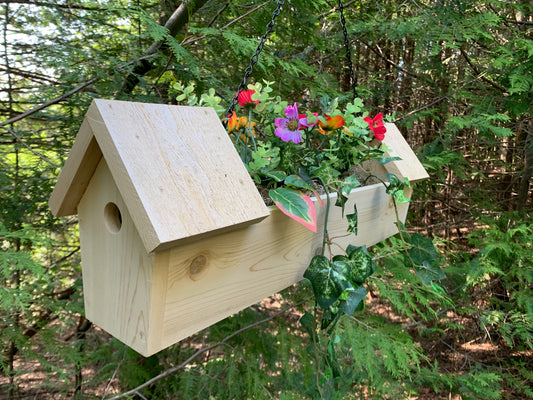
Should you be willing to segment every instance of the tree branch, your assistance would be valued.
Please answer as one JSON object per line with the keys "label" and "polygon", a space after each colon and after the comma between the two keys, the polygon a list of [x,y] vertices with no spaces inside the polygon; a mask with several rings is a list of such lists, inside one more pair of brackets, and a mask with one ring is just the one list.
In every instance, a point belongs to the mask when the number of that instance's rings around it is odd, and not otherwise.
{"label": "tree branch", "polygon": [[23,141],[21,137],[17,135],[17,133],[8,127],[4,126],[1,126],[1,128],[7,130],[11,135],[15,137],[15,139],[31,152],[38,157],[49,164],[56,168],[60,167],[54,163],[47,158],[31,148],[28,144]]}
{"label": "tree branch", "polygon": [[[133,69],[126,77],[119,92],[128,94],[132,92],[135,87],[139,83],[141,75],[143,76],[150,71],[155,68],[155,64],[146,58],[155,54],[164,44],[164,40],[160,40],[151,44],[141,57],[137,60],[137,64]],[[198,10],[208,1],[206,0],[188,0],[182,2],[179,6],[173,13],[167,21],[164,26],[168,30],[168,34],[173,37],[178,33],[180,29],[184,27],[189,20],[190,15],[194,14]]]}
{"label": "tree branch", "polygon": [[93,78],[88,81],[79,85],[70,91],[61,96],[42,104],[35,108],[27,111],[7,120],[0,123],[0,127],[5,127],[5,126],[13,123],[25,118],[54,104],[56,104],[62,101],[76,93],[82,90],[86,87],[95,82],[98,78]]}
{"label": "tree branch", "polygon": [[58,8],[69,9],[74,9],[92,11],[107,11],[107,9],[100,7],[90,7],[78,5],[68,4],[62,4],[42,2],[38,1],[24,0],[0,0],[0,4],[19,4],[32,5],[44,7]]}
{"label": "tree branch", "polygon": [[257,327],[271,320],[293,308],[303,304],[303,301],[292,305],[264,319],[251,324],[236,331],[227,336],[219,342],[199,349],[182,363],[169,369],[154,377],[133,389],[111,398],[108,400],[117,400],[134,394],[142,397],[139,391],[168,376],[184,368],[192,361],[202,354],[217,347],[227,345],[227,342],[234,337],[246,331]]}

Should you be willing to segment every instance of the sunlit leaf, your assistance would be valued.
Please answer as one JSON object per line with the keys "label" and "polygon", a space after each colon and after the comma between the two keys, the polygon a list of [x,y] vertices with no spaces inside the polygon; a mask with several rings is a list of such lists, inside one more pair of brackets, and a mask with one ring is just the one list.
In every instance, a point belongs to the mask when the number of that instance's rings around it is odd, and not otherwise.
{"label": "sunlit leaf", "polygon": [[313,202],[310,197],[294,189],[283,187],[270,190],[269,193],[270,197],[281,211],[288,216],[312,231],[317,232],[317,224],[315,207]]}

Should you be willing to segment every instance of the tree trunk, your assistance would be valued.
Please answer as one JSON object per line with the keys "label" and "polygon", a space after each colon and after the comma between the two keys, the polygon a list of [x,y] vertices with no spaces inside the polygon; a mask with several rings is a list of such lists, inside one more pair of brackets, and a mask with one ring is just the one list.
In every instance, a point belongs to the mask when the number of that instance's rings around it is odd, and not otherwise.
{"label": "tree trunk", "polygon": [[[152,43],[139,60],[131,72],[126,77],[119,93],[130,94],[139,82],[140,78],[156,67],[154,63],[146,58],[153,55],[165,45],[163,40]],[[164,27],[168,29],[170,36],[175,36],[187,23],[190,17],[204,5],[208,0],[186,0],[181,3],[166,22]]]}
{"label": "tree trunk", "polygon": [[533,175],[533,119],[530,119],[527,124],[526,123],[524,129],[526,132],[526,136],[524,144],[524,167],[522,175],[518,192],[517,203],[517,210],[525,209],[527,204],[529,191],[530,182]]}

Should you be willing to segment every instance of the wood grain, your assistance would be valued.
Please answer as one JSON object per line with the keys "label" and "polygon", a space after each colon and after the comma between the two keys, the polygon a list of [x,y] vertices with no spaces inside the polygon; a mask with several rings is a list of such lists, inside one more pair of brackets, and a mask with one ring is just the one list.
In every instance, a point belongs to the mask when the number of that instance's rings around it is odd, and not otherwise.
{"label": "wood grain", "polygon": [[401,134],[398,128],[393,123],[387,123],[386,126],[387,130],[383,144],[391,150],[385,153],[387,157],[400,157],[400,160],[390,162],[386,164],[387,171],[394,174],[400,178],[406,178],[411,182],[415,182],[421,180],[428,179],[429,175],[417,157],[412,149]]}
{"label": "wood grain", "polygon": [[90,181],[96,167],[102,157],[102,153],[98,144],[86,119],[81,126],[78,134],[70,153],[69,157],[65,163],[58,180],[49,200],[49,206],[54,216],[58,217],[77,214],[77,206]]}
{"label": "wood grain", "polygon": [[[102,159],[79,206],[82,261],[86,315],[90,320],[142,354],[148,356],[299,281],[312,256],[318,253],[322,245],[322,238],[287,217],[274,207],[269,210],[270,216],[259,223],[239,230],[153,253],[147,253],[134,224],[106,163]],[[340,208],[331,206],[329,225],[331,244],[326,253],[337,254],[349,244],[360,245],[371,245],[397,233],[392,202],[383,185],[377,184],[353,190],[345,209],[351,213],[356,202],[359,216],[359,232],[357,236],[347,235],[346,222],[342,217]],[[107,227],[105,209],[110,202],[120,209],[121,222],[119,231]],[[317,205],[320,230],[323,225],[325,211]],[[400,218],[404,221],[407,211],[407,203],[400,206]]]}
{"label": "wood grain", "polygon": [[220,232],[259,221],[268,215],[268,210],[214,110],[206,107],[186,107],[115,101],[95,100],[86,116],[96,137],[116,183],[125,201],[146,248],[150,252],[174,245],[180,240],[200,236],[207,233]]}

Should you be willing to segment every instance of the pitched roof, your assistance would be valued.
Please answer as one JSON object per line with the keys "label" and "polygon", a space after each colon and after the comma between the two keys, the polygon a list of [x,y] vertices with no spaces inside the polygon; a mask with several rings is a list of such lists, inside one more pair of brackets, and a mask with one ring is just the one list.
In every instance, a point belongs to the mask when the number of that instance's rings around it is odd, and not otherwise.
{"label": "pitched roof", "polygon": [[257,222],[267,216],[269,212],[213,108],[163,105],[99,99],[93,101],[85,117],[68,159],[63,168],[49,202],[50,207],[55,217],[76,214],[78,204],[102,156],[108,164],[112,175],[139,232],[147,251],[159,250],[181,240]]}

